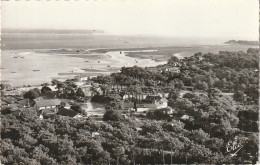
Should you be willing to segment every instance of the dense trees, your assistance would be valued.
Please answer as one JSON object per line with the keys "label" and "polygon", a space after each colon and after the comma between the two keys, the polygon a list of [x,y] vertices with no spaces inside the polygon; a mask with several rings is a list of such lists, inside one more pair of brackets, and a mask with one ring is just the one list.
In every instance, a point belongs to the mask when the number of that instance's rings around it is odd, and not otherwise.
{"label": "dense trees", "polygon": [[245,109],[241,110],[238,112],[239,124],[239,128],[242,130],[250,132],[258,132],[259,130],[258,126],[259,128],[257,121],[258,123],[259,110],[258,112],[257,106],[247,106]]}
{"label": "dense trees", "polygon": [[[211,107],[208,112],[208,116],[203,114],[207,112],[198,111],[196,116],[195,111],[188,106],[184,112],[189,115],[194,115],[194,127],[187,128],[188,122],[172,119],[172,121],[154,121],[146,119],[138,126],[135,121],[125,120],[119,112],[114,110],[108,110],[104,115],[104,122],[99,122],[89,119],[75,119],[57,116],[52,119],[40,120],[33,109],[26,109],[21,112],[21,115],[16,117],[11,114],[1,114],[2,121],[1,134],[2,139],[1,143],[2,161],[5,164],[11,164],[20,163],[28,164],[32,162],[44,164],[75,164],[79,163],[88,164],[131,164],[134,162],[137,164],[151,164],[155,163],[159,164],[182,163],[236,163],[240,161],[236,156],[233,160],[228,160],[225,145],[233,136],[242,134],[238,132],[232,132],[232,127],[236,125],[229,113],[223,112],[219,113]],[[247,137],[245,144],[245,151],[250,151],[251,156],[255,155],[257,151],[258,142],[256,133]],[[245,117],[245,120],[257,121],[256,115],[257,111],[241,111],[240,118]],[[204,102],[200,97],[186,95],[185,98],[190,100],[189,104],[193,105],[196,101],[198,105]],[[225,107],[224,99],[216,106],[222,109]],[[226,107],[225,110],[231,112],[232,107]],[[226,126],[228,120],[230,126]]]}
{"label": "dense trees", "polygon": [[148,119],[163,120],[171,120],[171,117],[166,113],[169,108],[164,108],[166,109],[162,109],[154,111],[148,111],[148,114],[147,112],[146,116]]}
{"label": "dense trees", "polygon": [[244,92],[242,91],[236,91],[233,96],[234,100],[238,101],[239,102],[244,102],[245,100]]}
{"label": "dense trees", "polygon": [[126,88],[130,88],[132,86],[140,86],[143,93],[147,93],[147,88],[153,88],[154,93],[161,91],[167,91],[167,88],[171,88],[175,90],[182,90],[186,86],[192,86],[196,90],[206,91],[210,88],[214,87],[225,92],[229,92],[242,91],[249,96],[251,100],[257,103],[258,93],[256,89],[258,86],[258,76],[257,71],[259,62],[258,61],[258,57],[257,50],[249,48],[248,53],[240,52],[233,52],[221,51],[217,54],[208,53],[206,54],[198,53],[191,57],[187,57],[181,60],[175,57],[170,58],[168,64],[171,65],[179,65],[181,72],[177,74],[172,71],[165,71],[161,72],[147,68],[142,68],[137,66],[131,67],[122,67],[120,72],[111,74],[111,76],[99,76],[93,79],[94,82],[99,83],[103,95],[107,95],[112,91],[122,91]]}
{"label": "dense trees", "polygon": [[119,111],[111,110],[107,110],[104,115],[103,118],[104,121],[123,121],[124,120],[122,116]]}
{"label": "dense trees", "polygon": [[81,113],[83,113],[83,110],[81,106],[76,104],[74,106],[73,104],[70,108],[76,112]]}
{"label": "dense trees", "polygon": [[32,89],[27,92],[25,92],[24,97],[25,98],[31,99],[32,100],[40,96],[41,94],[40,90],[37,88],[33,88],[35,89]]}
{"label": "dense trees", "polygon": [[173,56],[168,60],[168,64],[180,63],[179,62],[181,61],[177,58],[179,57]]}
{"label": "dense trees", "polygon": [[[55,92],[47,91],[45,95],[50,95],[54,94],[59,98],[67,99],[71,99],[75,100],[79,102],[83,102],[84,100],[85,94],[82,88],[78,87],[72,80],[67,80],[64,82],[59,81],[54,79],[53,81],[52,79],[52,85],[54,86],[59,90]],[[48,89],[43,87],[42,89]]]}
{"label": "dense trees", "polygon": [[82,89],[83,88],[78,88],[76,92],[76,96],[81,97],[85,97],[85,95]]}
{"label": "dense trees", "polygon": [[[178,74],[168,71],[160,72],[138,67],[123,67],[119,73],[114,73],[109,76],[100,76],[93,79],[93,94],[92,101],[98,101],[106,104],[106,111],[103,117],[103,122],[98,122],[93,119],[74,119],[58,115],[50,119],[40,120],[35,111],[30,108],[20,110],[18,115],[13,114],[10,108],[2,109],[1,114],[2,123],[1,132],[1,163],[6,164],[138,164],[185,164],[203,163],[207,164],[238,163],[256,163],[258,154],[258,118],[259,114],[258,97],[258,58],[257,51],[251,49],[246,52],[221,52],[217,54],[205,54],[199,53],[192,57],[188,57],[182,60],[171,58],[169,64],[180,63],[182,72]],[[139,102],[143,94],[155,94],[159,92],[168,94],[169,106],[173,108],[174,115],[170,116],[162,110],[147,113],[146,118],[138,119],[128,114],[120,114],[123,95],[128,95],[129,100]],[[61,82],[53,79],[52,84],[58,88],[57,97],[73,99],[84,97],[84,92],[71,81]],[[232,159],[226,149],[226,145],[236,137],[243,143],[243,148]],[[23,97],[33,99],[40,96],[40,94],[51,92],[48,88],[43,87],[41,91],[34,89],[27,92]],[[74,104],[71,108],[77,112],[81,112],[81,107]],[[184,91],[188,86],[194,87],[194,91]]]}
{"label": "dense trees", "polygon": [[49,87],[45,86],[44,85],[41,89],[41,94],[44,95],[48,92],[52,91]]}

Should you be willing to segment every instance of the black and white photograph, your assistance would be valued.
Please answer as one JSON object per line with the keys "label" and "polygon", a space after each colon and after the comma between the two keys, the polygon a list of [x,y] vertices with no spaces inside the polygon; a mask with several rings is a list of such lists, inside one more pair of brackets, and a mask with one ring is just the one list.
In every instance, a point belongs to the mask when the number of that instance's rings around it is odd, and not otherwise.
{"label": "black and white photograph", "polygon": [[160,165],[183,164],[259,164],[259,9],[259,0],[253,0],[51,0],[1,0],[1,14],[0,106],[0,126],[1,130],[0,145],[0,165]]}

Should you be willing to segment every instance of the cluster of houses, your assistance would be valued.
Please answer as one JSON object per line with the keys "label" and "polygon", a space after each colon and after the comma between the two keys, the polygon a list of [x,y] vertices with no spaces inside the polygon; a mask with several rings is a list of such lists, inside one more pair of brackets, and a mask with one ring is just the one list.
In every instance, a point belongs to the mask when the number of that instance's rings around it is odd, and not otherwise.
{"label": "cluster of houses", "polygon": [[[34,88],[34,87],[19,88],[11,90],[9,86],[2,86],[5,88],[3,93],[4,95],[1,100],[1,106],[8,106],[13,108],[11,109],[28,108],[33,108],[37,111],[40,116],[47,118],[57,114],[64,116],[77,117],[82,116],[83,112],[77,112],[71,109],[72,104],[69,104],[68,100],[54,98],[50,99],[42,97],[37,98],[33,100],[24,99],[22,96],[24,92]],[[142,94],[142,98],[137,101],[133,101],[133,99],[128,98],[128,94],[123,96],[123,101],[122,110],[126,111],[130,111],[140,113],[145,113],[149,111],[160,110],[164,111],[168,114],[172,114],[173,110],[168,107],[168,100],[166,99],[170,93],[165,92],[163,93],[157,93],[156,95],[146,94]],[[92,89],[93,87],[93,82],[89,81],[92,78],[86,77],[76,76],[72,81],[79,87],[83,90],[85,96],[90,97],[93,95]],[[181,72],[178,63],[174,64],[170,64],[160,65],[156,67],[156,71],[162,72],[163,71],[172,71],[177,73]],[[102,91],[97,83],[95,89],[101,93]],[[54,87],[56,86],[47,86],[53,91],[59,90]],[[192,91],[192,88],[187,87],[187,91],[188,90]],[[153,67],[147,69],[153,69]]]}
{"label": "cluster of houses", "polygon": [[1,114],[3,109],[8,109],[9,113],[11,113],[17,115],[25,108],[33,108],[41,118],[48,118],[58,114],[59,115],[72,117],[74,118],[83,117],[84,112],[77,112],[71,109],[72,105],[59,99],[48,99],[41,97],[34,99],[35,100],[24,99],[21,97],[2,97],[1,100]]}
{"label": "cluster of houses", "polygon": [[[39,97],[33,100],[30,100],[26,98],[23,98],[23,94],[28,91],[36,87],[28,87],[14,88],[3,86],[3,88],[1,88],[1,101],[0,99],[1,107],[1,113],[11,113],[17,115],[19,115],[21,111],[25,109],[26,108],[32,108],[39,114],[40,118],[48,118],[54,115],[59,115],[73,117],[75,118],[80,117],[84,117],[85,112],[78,112],[70,108],[76,103],[71,102],[71,100],[59,99],[55,98]],[[57,91],[57,89],[53,86],[47,86],[53,91]],[[10,112],[3,112],[3,110],[7,110]]]}
{"label": "cluster of houses", "polygon": [[131,101],[127,99],[125,99],[122,106],[122,110],[134,112],[139,113],[144,113],[144,114],[149,111],[162,111],[165,113],[170,115],[173,114],[173,109],[169,107],[168,106],[168,101],[165,96],[161,94],[161,96],[159,95],[147,95],[144,99],[137,101]]}
{"label": "cluster of houses", "polygon": [[[24,108],[34,108],[41,118],[47,118],[52,116],[53,115],[58,115],[74,117],[75,118],[80,117],[84,117],[86,114],[86,112],[75,112],[77,111],[71,109],[71,107],[75,105],[75,101],[68,99],[63,99],[43,97],[39,97],[33,100],[28,100],[30,99],[23,98],[23,94],[26,92],[35,88],[37,88],[41,89],[41,86],[36,86],[32,87],[30,86],[26,87],[22,87],[16,88],[9,85],[1,84],[0,89],[1,87],[1,109],[9,109],[11,114],[12,113],[21,111]],[[92,86],[90,81],[89,80],[93,77],[86,77],[76,76],[75,78],[71,80],[76,86],[81,88],[86,97],[91,97],[93,94],[91,88]],[[51,89],[52,92],[54,92],[58,91],[56,87],[57,86],[48,85],[47,87]],[[63,91],[61,86],[59,90],[59,93]],[[101,91],[102,90],[98,87],[97,86],[97,90]]]}
{"label": "cluster of houses", "polygon": [[[39,97],[35,99],[31,100],[23,98],[22,96],[25,91],[21,92],[21,91],[17,92],[17,90],[11,90],[12,94],[10,94],[8,90],[7,94],[5,90],[3,98],[1,96],[1,104],[2,108],[7,107],[12,111],[9,113],[15,113],[19,114],[23,108],[33,108],[38,114],[42,118],[49,118],[55,115],[69,116],[74,118],[83,117],[86,113],[73,110],[70,108],[75,104],[70,100],[54,98]],[[168,101],[166,98],[168,95],[168,93],[159,93],[156,95],[143,95],[143,99],[136,102],[131,101],[127,97],[123,97],[124,102],[122,106],[122,110],[130,111],[135,112],[141,113],[145,113],[152,110],[158,110],[163,109],[168,107]],[[85,83],[79,84],[84,91],[85,91],[87,95],[91,95],[90,89],[90,85]],[[166,113],[172,114],[172,109],[168,109]],[[52,87],[52,91],[57,90]]]}
{"label": "cluster of houses", "polygon": [[44,117],[47,118],[57,114],[63,116],[67,116],[75,118],[83,117],[84,112],[78,112],[74,110],[71,109],[72,104],[71,106],[69,103],[61,101],[62,100],[56,99],[50,99],[36,98],[38,99],[34,99],[34,104],[33,108],[40,114],[40,117]]}
{"label": "cluster of houses", "polygon": [[157,72],[170,72],[177,73],[181,73],[180,66],[178,63],[173,63],[175,64],[169,64],[159,65],[155,67],[150,67],[146,68],[150,71]]}

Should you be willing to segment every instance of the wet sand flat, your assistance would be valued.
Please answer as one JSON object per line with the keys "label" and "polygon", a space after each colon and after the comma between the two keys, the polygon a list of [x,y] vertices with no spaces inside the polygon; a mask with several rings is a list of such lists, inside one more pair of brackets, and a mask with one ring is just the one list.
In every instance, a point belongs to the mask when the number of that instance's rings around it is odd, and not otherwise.
{"label": "wet sand flat", "polygon": [[[108,52],[104,54],[100,54],[96,57],[94,56],[97,54],[78,54],[77,56],[69,55],[65,55],[57,53],[40,53],[39,50],[3,50],[1,56],[1,80],[14,86],[31,85],[36,85],[40,84],[44,82],[50,82],[54,78],[64,79],[73,77],[76,75],[85,75],[83,76],[93,75],[108,74],[112,72],[119,71],[122,66],[132,66],[136,65],[144,67],[147,66],[155,66],[161,64],[162,62],[159,63],[155,61],[148,59],[141,59],[137,61],[135,58],[125,56],[125,53],[115,52]],[[94,57],[96,58],[87,58],[89,57]]]}
{"label": "wet sand flat", "polygon": [[[54,78],[63,80],[68,78],[72,78],[77,75],[85,76],[92,76],[105,74],[106,75],[120,70],[122,66],[130,67],[135,65],[145,67],[154,66],[167,63],[167,60],[174,55],[180,58],[193,55],[194,53],[201,52],[205,53],[209,52],[216,53],[219,51],[245,51],[250,47],[246,46],[214,45],[216,46],[183,47],[166,47],[149,49],[149,48],[144,49],[128,48],[126,50],[110,49],[113,51],[108,51],[109,49],[55,49],[21,50],[2,50],[1,59],[1,82],[8,83],[14,86],[31,85],[37,85],[45,82],[49,82]],[[98,52],[101,50],[107,50],[103,52]]]}

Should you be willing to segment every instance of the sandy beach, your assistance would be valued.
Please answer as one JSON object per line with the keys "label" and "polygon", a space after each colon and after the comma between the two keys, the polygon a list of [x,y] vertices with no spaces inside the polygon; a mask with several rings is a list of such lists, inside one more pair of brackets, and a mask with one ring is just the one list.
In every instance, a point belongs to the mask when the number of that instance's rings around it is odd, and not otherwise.
{"label": "sandy beach", "polygon": [[183,47],[156,48],[146,49],[138,49],[130,48],[123,50],[122,49],[118,50],[114,48],[103,50],[99,48],[93,49],[76,49],[71,48],[49,49],[32,49],[10,50],[2,50],[1,57],[1,79],[2,83],[7,83],[13,86],[34,85],[38,85],[45,82],[49,82],[54,79],[64,80],[79,75],[84,77],[89,76],[106,75],[120,70],[120,68],[124,66],[129,67],[136,65],[142,67],[156,66],[167,63],[167,61],[171,56],[175,56],[181,59],[187,56],[190,56],[197,52],[202,52],[206,53],[209,52],[216,53],[220,50],[231,51],[237,50],[244,51],[248,50],[248,46],[237,46],[220,45],[216,46]]}
{"label": "sandy beach", "polygon": [[126,66],[133,66],[135,65],[144,67],[153,66],[166,63],[166,61],[159,62],[149,59],[143,59],[133,58],[125,55],[125,51],[113,51],[102,54],[90,53],[92,54],[78,54],[76,55],[72,54],[46,53],[42,53],[37,50],[3,50],[1,56],[1,80],[3,83],[7,83],[13,86],[32,85],[37,85],[46,82],[50,82],[53,78],[60,79],[64,79],[71,78],[75,76],[80,74],[85,76],[92,75],[109,74],[116,71],[120,70],[121,67]]}

